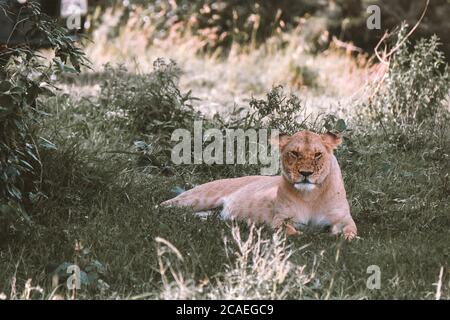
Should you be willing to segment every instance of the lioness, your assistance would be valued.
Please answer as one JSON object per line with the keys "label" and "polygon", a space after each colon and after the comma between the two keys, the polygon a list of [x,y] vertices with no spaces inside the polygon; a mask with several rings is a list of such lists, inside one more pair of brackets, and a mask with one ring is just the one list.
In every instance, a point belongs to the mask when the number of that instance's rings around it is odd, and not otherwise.
{"label": "lioness", "polygon": [[162,203],[162,205],[191,207],[195,211],[207,210],[222,206],[222,217],[227,218],[242,218],[257,222],[264,222],[275,228],[285,225],[288,234],[296,233],[293,225],[331,226],[331,234],[336,235],[342,233],[347,240],[356,237],[357,229],[350,212],[340,168],[333,151],[341,144],[342,140],[340,136],[332,133],[318,134],[308,131],[301,131],[291,136],[283,135],[278,137],[278,146],[281,154],[282,176],[251,176],[219,180],[200,185],[173,198]]}

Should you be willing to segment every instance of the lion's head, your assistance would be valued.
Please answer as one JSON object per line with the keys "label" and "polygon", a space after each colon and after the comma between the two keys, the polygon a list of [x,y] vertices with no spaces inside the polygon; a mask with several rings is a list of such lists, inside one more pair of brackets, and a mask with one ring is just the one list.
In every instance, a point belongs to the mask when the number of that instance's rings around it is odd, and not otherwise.
{"label": "lion's head", "polygon": [[330,171],[332,163],[333,150],[341,144],[342,140],[340,136],[332,133],[318,134],[308,131],[301,131],[291,136],[285,135],[280,135],[278,142],[281,156],[282,168],[282,174],[297,190],[304,191],[311,191],[324,182]]}

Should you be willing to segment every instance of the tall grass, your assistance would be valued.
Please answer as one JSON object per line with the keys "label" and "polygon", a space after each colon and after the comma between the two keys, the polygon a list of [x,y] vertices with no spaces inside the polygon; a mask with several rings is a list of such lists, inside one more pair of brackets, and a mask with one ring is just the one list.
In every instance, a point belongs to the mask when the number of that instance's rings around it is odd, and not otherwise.
{"label": "tall grass", "polygon": [[292,246],[287,243],[285,235],[280,231],[275,232],[268,238],[262,234],[262,229],[251,225],[245,236],[237,224],[231,227],[231,239],[224,237],[224,245],[228,262],[223,273],[219,275],[215,275],[213,279],[205,278],[197,284],[190,274],[185,274],[174,266],[173,259],[183,263],[183,258],[179,251],[166,240],[157,238],[159,270],[162,278],[163,288],[159,298],[166,299],[240,299],[284,299],[295,292],[297,298],[305,297],[309,294],[308,288],[315,276],[314,271],[307,273],[305,266],[294,265],[290,260],[293,250]]}

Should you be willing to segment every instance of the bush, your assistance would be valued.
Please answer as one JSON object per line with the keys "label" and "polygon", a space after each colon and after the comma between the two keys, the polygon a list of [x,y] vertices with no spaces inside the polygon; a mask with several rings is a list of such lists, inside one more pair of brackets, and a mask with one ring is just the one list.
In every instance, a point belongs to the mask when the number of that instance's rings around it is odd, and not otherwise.
{"label": "bush", "polygon": [[281,133],[292,134],[302,130],[311,130],[319,133],[326,131],[343,132],[346,128],[345,121],[330,114],[326,115],[322,114],[314,115],[306,113],[305,109],[300,98],[293,93],[289,94],[285,93],[282,86],[275,86],[267,94],[265,99],[257,99],[253,98],[250,102],[250,111],[246,118],[251,119],[249,122],[251,127],[267,127],[280,130]]}
{"label": "bush", "polygon": [[[387,76],[383,87],[371,103],[371,106],[375,112],[376,116],[380,118],[389,118],[394,121],[400,123],[419,123],[428,118],[432,117],[445,110],[445,100],[447,96],[450,82],[449,70],[448,65],[444,59],[444,55],[439,49],[440,43],[437,37],[434,36],[429,39],[422,39],[416,43],[412,49],[409,49],[409,45],[407,41],[402,45],[392,58]],[[403,38],[406,28],[405,24],[399,32],[399,39]]]}
{"label": "bush", "polygon": [[195,117],[195,113],[190,102],[192,101],[191,92],[181,93],[178,87],[178,82],[181,71],[173,61],[167,62],[162,59],[157,59],[154,63],[154,70],[150,74],[142,75],[128,75],[125,68],[114,69],[109,66],[106,67],[106,72],[112,76],[104,80],[101,86],[100,104],[108,106],[109,117],[113,119],[119,127],[125,128],[128,132],[138,136],[147,135],[166,136],[178,127],[190,127]]}
{"label": "bush", "polygon": [[[38,98],[44,95],[51,95],[53,85],[50,79],[52,75],[59,74],[63,72],[79,72],[81,65],[86,65],[87,61],[80,49],[76,48],[67,35],[67,31],[59,26],[52,20],[41,12],[38,2],[30,2],[20,5],[15,1],[8,1],[1,4],[0,9],[5,11],[12,12],[10,18],[15,20],[19,24],[26,22],[30,28],[29,40],[38,35],[43,36],[55,51],[55,56],[49,65],[46,65],[39,53],[33,49],[30,43],[25,43],[18,46],[2,46],[0,50],[0,121],[2,128],[0,139],[0,215],[4,215],[12,212],[19,213],[21,218],[29,219],[25,209],[39,198],[42,181],[42,165],[39,153],[39,148],[53,147],[45,138],[37,137],[35,133],[41,114]],[[65,64],[70,62],[73,68]]]}
{"label": "bush", "polygon": [[133,141],[134,147],[141,156],[139,161],[140,165],[155,168],[164,169],[170,160],[171,133],[178,128],[193,129],[193,123],[195,119],[199,118],[199,114],[192,109],[191,101],[196,98],[191,97],[191,92],[182,93],[177,85],[181,71],[173,61],[168,62],[163,59],[156,59],[153,65],[154,70],[148,74],[139,75],[129,74],[124,67],[114,68],[108,65],[105,68],[106,76],[101,85],[101,93],[98,104],[106,108],[102,109],[104,113],[103,118],[108,125],[104,132],[119,131],[129,140]]}

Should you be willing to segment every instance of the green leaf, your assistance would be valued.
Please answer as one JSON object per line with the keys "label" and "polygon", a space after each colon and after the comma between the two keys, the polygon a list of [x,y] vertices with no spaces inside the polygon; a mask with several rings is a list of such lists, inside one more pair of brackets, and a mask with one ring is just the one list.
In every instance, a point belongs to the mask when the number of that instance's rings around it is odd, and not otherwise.
{"label": "green leaf", "polygon": [[40,144],[41,147],[48,150],[57,150],[57,148],[55,144],[48,140],[42,137],[39,138],[42,140]]}
{"label": "green leaf", "polygon": [[335,127],[335,128],[338,132],[342,132],[346,130],[347,128],[347,126],[344,120],[343,119],[339,119],[336,124]]}

